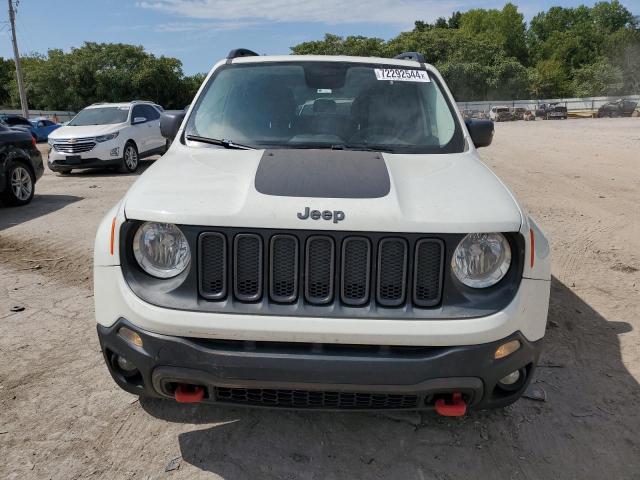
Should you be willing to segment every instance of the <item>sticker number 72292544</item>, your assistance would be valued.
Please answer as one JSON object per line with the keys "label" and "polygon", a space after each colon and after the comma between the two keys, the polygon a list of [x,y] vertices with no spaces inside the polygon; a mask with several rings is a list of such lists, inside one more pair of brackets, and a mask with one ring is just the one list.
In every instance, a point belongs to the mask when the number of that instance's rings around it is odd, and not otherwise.
{"label": "sticker number 72292544", "polygon": [[404,69],[394,68],[383,68],[374,70],[377,80],[420,82],[429,82],[430,80],[428,74],[425,70]]}

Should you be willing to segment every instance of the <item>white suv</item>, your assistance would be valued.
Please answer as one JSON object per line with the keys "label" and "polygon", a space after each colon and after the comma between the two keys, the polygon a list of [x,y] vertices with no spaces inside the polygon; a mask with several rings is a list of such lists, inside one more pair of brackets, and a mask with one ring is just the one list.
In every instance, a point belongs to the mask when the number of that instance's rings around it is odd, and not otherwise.
{"label": "white suv", "polygon": [[139,160],[152,155],[165,153],[168,144],[167,140],[161,135],[159,126],[162,107],[150,102],[134,101],[125,103],[104,103],[91,105],[78,113],[67,125],[56,130],[50,134],[48,142],[51,147],[48,159],[48,165],[51,170],[62,173],[68,173],[75,168],[92,168],[115,167],[124,173],[133,172],[138,168]]}
{"label": "white suv", "polygon": [[463,415],[467,408],[501,407],[518,400],[532,378],[545,334],[550,285],[549,245],[544,235],[508,189],[480,159],[476,149],[491,144],[494,124],[488,120],[463,120],[440,73],[413,52],[395,59],[329,56],[260,56],[241,49],[214,66],[187,112],[164,112],[161,131],[173,141],[168,152],[141,176],[98,227],[94,256],[95,304],[99,339],[109,371],[119,386],[132,393],[191,402],[301,408],[354,409],[434,409],[442,415]]}

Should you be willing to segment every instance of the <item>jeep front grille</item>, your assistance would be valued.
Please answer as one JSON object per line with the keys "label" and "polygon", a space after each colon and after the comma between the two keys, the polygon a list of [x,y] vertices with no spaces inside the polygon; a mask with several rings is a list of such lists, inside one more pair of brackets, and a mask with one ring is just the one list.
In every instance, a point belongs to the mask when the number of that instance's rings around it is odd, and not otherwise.
{"label": "jeep front grille", "polygon": [[341,306],[353,308],[363,308],[373,304],[381,308],[399,308],[409,304],[419,308],[433,307],[440,303],[442,287],[444,244],[441,240],[411,235],[410,239],[395,235],[328,232],[285,231],[281,232],[241,231],[234,230],[200,233],[198,244],[198,274],[200,296],[210,301],[224,301],[231,296],[233,301],[248,304],[263,302],[281,304],[304,303],[311,306]]}

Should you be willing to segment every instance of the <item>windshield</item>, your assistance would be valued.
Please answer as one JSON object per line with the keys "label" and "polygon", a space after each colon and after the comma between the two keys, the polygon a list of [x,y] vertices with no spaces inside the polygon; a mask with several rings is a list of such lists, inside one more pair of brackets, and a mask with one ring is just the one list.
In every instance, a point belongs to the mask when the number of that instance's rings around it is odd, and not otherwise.
{"label": "windshield", "polygon": [[392,152],[429,153],[462,152],[464,145],[462,133],[455,116],[436,79],[423,69],[341,62],[300,62],[229,65],[222,67],[211,79],[194,107],[186,128],[187,139],[198,137],[228,141],[257,148],[332,148],[373,149]]}
{"label": "windshield", "polygon": [[127,121],[129,112],[129,107],[101,107],[99,108],[88,108],[80,111],[67,125],[76,126],[99,125],[123,123]]}

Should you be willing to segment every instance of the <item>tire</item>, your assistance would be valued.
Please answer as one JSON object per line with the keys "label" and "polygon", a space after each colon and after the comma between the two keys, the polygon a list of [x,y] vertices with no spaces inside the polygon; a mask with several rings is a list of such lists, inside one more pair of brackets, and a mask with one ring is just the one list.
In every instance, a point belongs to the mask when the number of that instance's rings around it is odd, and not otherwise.
{"label": "tire", "polygon": [[122,163],[119,169],[120,173],[132,173],[136,171],[139,165],[139,157],[137,148],[134,142],[128,141],[125,145],[123,152],[123,156]]}
{"label": "tire", "polygon": [[24,163],[11,161],[7,170],[7,184],[6,189],[2,194],[2,200],[6,205],[21,206],[30,203],[34,196],[35,190],[35,178],[33,173]]}

